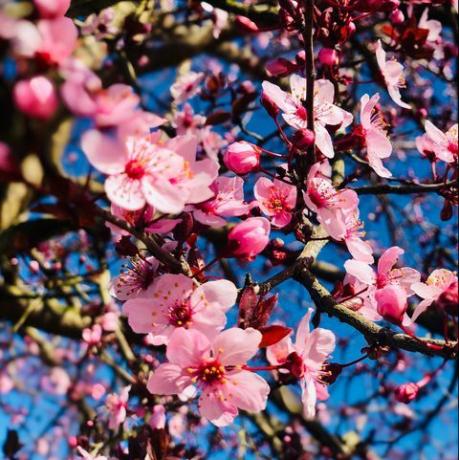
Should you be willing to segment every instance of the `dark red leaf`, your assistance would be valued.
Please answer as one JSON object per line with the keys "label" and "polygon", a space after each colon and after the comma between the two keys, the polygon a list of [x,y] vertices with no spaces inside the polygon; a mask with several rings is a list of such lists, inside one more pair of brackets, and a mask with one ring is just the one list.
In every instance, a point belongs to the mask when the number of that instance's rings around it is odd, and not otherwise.
{"label": "dark red leaf", "polygon": [[262,340],[259,345],[259,348],[264,348],[273,345],[277,343],[292,332],[292,329],[284,326],[278,325],[272,325],[262,328],[260,331],[263,336]]}

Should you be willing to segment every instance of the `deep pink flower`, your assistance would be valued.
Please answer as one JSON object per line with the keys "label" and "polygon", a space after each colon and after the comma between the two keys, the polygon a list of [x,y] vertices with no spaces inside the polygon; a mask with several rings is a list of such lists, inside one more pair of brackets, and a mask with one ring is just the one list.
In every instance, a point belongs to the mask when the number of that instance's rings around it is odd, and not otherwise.
{"label": "deep pink flower", "polygon": [[260,159],[261,149],[253,144],[244,141],[241,141],[230,144],[226,150],[223,159],[225,164],[229,170],[241,175],[258,170],[260,163]]}
{"label": "deep pink flower", "polygon": [[280,365],[286,363],[291,353],[295,353],[301,360],[298,371],[302,393],[302,397],[304,413],[307,418],[311,418],[315,416],[316,406],[317,399],[323,400],[328,398],[328,393],[327,386],[322,380],[324,373],[323,367],[335,347],[335,336],[333,332],[319,327],[310,332],[309,323],[313,310],[309,309],[307,313],[300,322],[297,331],[294,345],[289,335],[276,344],[267,348],[267,359],[273,365]]}
{"label": "deep pink flower", "polygon": [[272,181],[265,177],[261,177],[257,181],[254,187],[254,195],[262,212],[266,215],[271,217],[271,223],[275,226],[281,228],[289,224],[292,218],[292,213],[296,206],[297,192],[297,188],[293,185],[286,184],[285,182],[275,179]]}
{"label": "deep pink flower", "polygon": [[378,314],[385,319],[396,324],[401,324],[404,318],[408,305],[406,292],[401,286],[390,284],[375,291],[375,299],[376,301]]}
{"label": "deep pink flower", "polygon": [[386,53],[382,47],[381,41],[379,39],[376,45],[376,57],[379,68],[387,86],[388,93],[394,102],[401,107],[411,109],[410,105],[402,101],[400,92],[400,88],[405,87],[405,79],[403,75],[403,65],[393,60],[386,61]]}
{"label": "deep pink flower", "polygon": [[[332,139],[329,133],[325,127],[327,125],[339,126],[343,128],[347,127],[353,121],[353,116],[339,107],[333,104],[334,100],[334,87],[331,81],[324,79],[320,79],[315,81],[314,114],[314,119],[315,141],[317,146],[324,155],[329,158],[333,158],[334,154]],[[307,129],[307,113],[303,103],[306,97],[306,80],[298,75],[292,74],[290,80],[291,94],[281,90],[278,86],[266,81],[262,84],[264,95],[273,103],[282,110],[284,120],[291,126],[297,129]]]}
{"label": "deep pink flower", "polygon": [[453,302],[448,302],[457,304],[458,290],[458,278],[455,273],[445,269],[436,269],[430,274],[425,283],[419,281],[412,284],[411,287],[415,294],[423,299],[416,307],[411,318],[413,322],[432,304],[441,301],[442,297],[452,291]]}
{"label": "deep pink flower", "polygon": [[336,190],[330,181],[321,177],[313,177],[307,181],[307,191],[303,194],[306,206],[312,211],[317,213],[317,218],[331,237],[339,241],[345,237],[346,233],[346,219],[345,214],[354,212],[357,209],[359,201],[357,194],[352,190],[348,189]]}
{"label": "deep pink flower", "polygon": [[107,396],[106,403],[106,407],[109,413],[109,428],[113,430],[117,430],[120,425],[125,421],[127,413],[127,405],[131,386],[126,386],[121,390],[120,394],[112,393]]}
{"label": "deep pink flower", "polygon": [[392,150],[392,146],[385,130],[385,125],[384,120],[381,114],[376,108],[378,102],[380,97],[378,93],[370,97],[366,94],[361,97],[361,109],[360,116],[362,137],[363,137],[367,152],[368,161],[373,170],[381,177],[391,177],[392,173],[383,166],[382,159],[390,157]]}
{"label": "deep pink flower", "polygon": [[269,241],[270,227],[270,223],[266,218],[260,217],[251,217],[233,227],[228,235],[229,247],[233,256],[248,259],[253,258],[265,249]]}
{"label": "deep pink flower", "polygon": [[188,72],[185,74],[180,76],[176,81],[171,87],[170,91],[175,103],[179,104],[186,101],[195,95],[199,92],[199,87],[205,75],[201,72],[198,73],[194,72]]}
{"label": "deep pink flower", "polygon": [[249,205],[244,202],[244,195],[243,188],[244,182],[242,178],[235,176],[231,177],[219,176],[212,185],[211,190],[216,194],[211,199],[202,203],[192,206],[191,210],[195,219],[202,224],[217,227],[223,226],[227,223],[224,217],[240,216],[248,213],[249,209]]}
{"label": "deep pink flower", "polygon": [[166,395],[179,394],[191,385],[197,385],[201,391],[199,402],[199,410],[201,415],[217,426],[226,426],[233,422],[240,409],[250,412],[259,412],[265,408],[267,399],[270,389],[266,381],[255,373],[244,369],[246,362],[257,353],[262,336],[260,332],[251,328],[246,329],[232,328],[221,333],[212,341],[199,331],[180,328],[176,330],[170,339],[166,354],[169,363],[161,364],[150,377],[146,388],[153,394]]}
{"label": "deep pink flower", "polygon": [[[367,310],[361,310],[361,313],[368,317],[375,320],[380,319],[380,314],[375,314],[379,309],[379,302],[375,295],[377,291],[388,286],[399,286],[402,291],[388,291],[388,295],[393,296],[397,296],[398,309],[400,310],[403,303],[400,299],[400,292],[404,292],[405,298],[413,294],[412,285],[420,280],[420,273],[410,267],[394,268],[398,259],[405,251],[399,247],[395,246],[386,250],[379,259],[376,273],[369,264],[352,259],[345,262],[344,266],[348,274],[355,278],[358,282],[357,292],[366,289],[358,296],[362,299]],[[385,303],[385,298],[383,294],[379,298],[381,303]],[[381,306],[382,311],[386,311],[386,307]],[[372,311],[375,315],[370,315]]]}
{"label": "deep pink flower", "polygon": [[13,95],[16,106],[23,112],[29,116],[41,119],[47,119],[53,116],[58,106],[58,101],[56,92],[53,83],[47,78],[42,76],[38,76],[27,80],[23,80],[16,83],[13,91]]}
{"label": "deep pink flower", "polygon": [[210,281],[197,286],[190,277],[180,274],[165,274],[157,278],[153,286],[145,295],[130,299],[124,304],[123,309],[128,318],[129,325],[136,333],[153,333],[155,343],[166,343],[173,332],[178,328],[196,329],[210,337],[215,336],[226,324],[226,311],[236,303],[237,289],[232,282],[226,280]]}
{"label": "deep pink flower", "polygon": [[416,383],[411,382],[409,383],[403,384],[396,387],[394,394],[396,400],[403,403],[407,404],[417,398],[418,393],[420,388]]}
{"label": "deep pink flower", "polygon": [[34,3],[39,12],[40,16],[43,18],[53,18],[57,17],[64,16],[70,5],[71,0],[34,0]]}
{"label": "deep pink flower", "polygon": [[425,124],[426,133],[423,135],[416,138],[416,145],[419,151],[424,154],[428,154],[429,152],[433,152],[436,158],[447,163],[453,163],[457,161],[458,157],[458,123],[451,126],[445,134],[433,124],[427,120]]}

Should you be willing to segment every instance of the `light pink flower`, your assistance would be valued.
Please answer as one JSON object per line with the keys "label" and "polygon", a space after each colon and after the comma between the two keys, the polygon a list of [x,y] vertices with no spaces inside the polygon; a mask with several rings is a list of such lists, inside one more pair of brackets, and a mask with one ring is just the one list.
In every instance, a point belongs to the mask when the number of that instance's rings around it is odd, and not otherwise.
{"label": "light pink flower", "polygon": [[113,430],[117,430],[119,426],[123,423],[126,418],[127,412],[126,410],[131,386],[126,386],[121,390],[120,394],[112,393],[107,396],[106,403],[106,407],[109,413],[109,428]]}
{"label": "light pink flower", "polygon": [[171,87],[170,91],[175,103],[179,104],[186,101],[198,93],[200,84],[204,78],[204,74],[200,72],[199,73],[193,72],[189,72],[179,77],[176,81]]}
{"label": "light pink flower", "polygon": [[232,328],[221,333],[212,341],[199,331],[180,328],[176,330],[170,339],[166,352],[168,363],[162,364],[150,376],[147,387],[152,394],[169,395],[178,394],[191,385],[197,385],[201,390],[201,395],[199,399],[199,409],[201,415],[217,426],[227,426],[232,422],[240,409],[250,412],[259,412],[265,408],[267,399],[270,389],[266,381],[256,374],[244,368],[248,360],[256,354],[262,337],[260,332],[251,328],[246,329]]}
{"label": "light pink flower", "polygon": [[[352,259],[345,262],[344,266],[348,274],[355,278],[358,282],[358,291],[365,289],[359,296],[363,301],[366,310],[360,310],[360,312],[371,319],[375,320],[380,319],[380,314],[376,314],[379,310],[378,305],[378,301],[375,295],[377,291],[388,286],[398,286],[403,290],[405,297],[411,296],[413,292],[411,285],[420,280],[420,273],[410,267],[394,268],[399,258],[405,251],[399,247],[393,246],[385,251],[379,259],[376,273],[369,264]],[[384,296],[379,298],[384,301]],[[375,313],[371,318],[371,312]],[[394,293],[390,291],[390,296]]]}
{"label": "light pink flower", "polygon": [[48,119],[53,116],[58,106],[58,101],[56,91],[52,82],[47,78],[43,76],[37,76],[27,80],[22,80],[16,83],[13,90],[14,101],[17,107],[28,116],[41,119]]}
{"label": "light pink flower", "polygon": [[146,137],[139,138],[131,137],[123,144],[93,129],[83,134],[82,147],[91,164],[104,173],[109,175],[105,182],[105,190],[111,202],[125,209],[133,211],[143,208],[147,203],[163,213],[178,213],[182,211],[186,203],[197,203],[208,199],[214,194],[209,187],[218,174],[218,165],[211,159],[196,161],[196,139],[191,136],[180,136],[162,145],[154,144]]}
{"label": "light pink flower", "polygon": [[243,175],[258,169],[260,165],[260,159],[261,149],[255,145],[244,141],[238,141],[240,142],[235,142],[229,145],[226,150],[223,158],[224,162],[228,169],[238,174]]}
{"label": "light pink flower", "polygon": [[216,194],[211,199],[202,203],[193,206],[191,210],[195,219],[199,222],[205,225],[213,226],[214,228],[223,226],[227,223],[224,217],[240,216],[249,212],[249,205],[244,202],[244,195],[243,188],[244,182],[242,178],[235,176],[231,177],[219,176],[212,185],[211,190]]}
{"label": "light pink flower", "polygon": [[237,289],[232,282],[225,280],[212,281],[196,286],[191,278],[181,274],[166,274],[157,278],[147,296],[130,299],[124,304],[123,309],[128,318],[129,325],[136,333],[153,333],[156,343],[166,343],[176,328],[196,329],[210,337],[215,336],[226,324],[226,311],[235,304],[237,296]]}
{"label": "light pink flower", "polygon": [[458,158],[458,123],[451,126],[445,134],[427,119],[425,126],[426,133],[423,135],[416,138],[416,145],[419,151],[424,154],[432,151],[437,159],[450,163],[456,162]]}
{"label": "light pink flower", "polygon": [[0,395],[9,393],[14,387],[14,382],[6,371],[6,370],[2,369],[0,372]]}
{"label": "light pink flower", "polygon": [[380,98],[378,92],[370,98],[367,94],[362,96],[361,101],[361,109],[360,116],[362,137],[363,137],[367,152],[368,162],[372,169],[381,177],[387,178],[392,176],[392,173],[383,166],[382,159],[390,157],[392,150],[392,146],[385,130],[385,124],[381,113],[375,108]]}
{"label": "light pink flower", "polygon": [[317,218],[331,237],[339,241],[343,239],[347,232],[345,214],[352,213],[357,209],[359,201],[357,194],[352,190],[348,189],[336,190],[328,179],[318,177],[314,177],[307,181],[307,191],[303,194],[306,206],[312,211],[317,213]]}
{"label": "light pink flower", "polygon": [[94,324],[92,327],[88,328],[84,328],[82,332],[82,336],[83,340],[86,344],[90,346],[97,345],[100,343],[102,336],[102,327],[98,324]]}
{"label": "light pink flower", "polygon": [[361,238],[366,235],[364,233],[362,220],[360,222],[358,208],[344,213],[344,224],[347,229],[343,238],[348,250],[354,259],[367,263],[372,263],[374,262],[372,246]]}
{"label": "light pink flower", "polygon": [[110,293],[120,300],[125,300],[146,294],[151,287],[155,278],[159,263],[154,257],[149,257],[145,259],[141,258],[130,258],[131,266],[125,271],[118,276],[113,278],[111,282]]}
{"label": "light pink flower", "polygon": [[293,185],[288,184],[280,180],[276,179],[272,181],[265,177],[261,177],[256,181],[254,188],[254,195],[262,212],[266,215],[271,217],[271,223],[275,226],[281,228],[289,224],[292,218],[292,213],[295,209],[297,196],[297,188]]}
{"label": "light pink flower", "polygon": [[247,259],[251,259],[263,251],[269,242],[270,224],[266,218],[260,217],[251,217],[232,228],[228,235],[229,248],[234,256]]}
{"label": "light pink flower", "polygon": [[315,416],[317,399],[323,400],[329,398],[327,386],[321,379],[323,375],[323,366],[335,348],[335,336],[332,331],[318,327],[311,332],[309,328],[309,323],[313,310],[309,309],[307,313],[300,322],[297,331],[294,345],[289,335],[276,344],[267,348],[267,358],[271,365],[277,365],[284,364],[291,353],[295,353],[300,359],[297,371],[301,387],[304,413],[307,418],[312,418]]}
{"label": "light pink flower", "polygon": [[166,420],[165,409],[163,405],[158,404],[152,407],[152,414],[149,420],[149,424],[152,429],[164,429],[166,424]]}
{"label": "light pink flower", "polygon": [[47,392],[52,394],[61,395],[66,394],[72,383],[69,375],[64,368],[57,367],[53,367],[50,371],[48,375],[43,376],[41,383],[42,389]]}
{"label": "light pink flower", "polygon": [[43,18],[53,18],[57,17],[64,16],[70,5],[71,0],[34,0],[34,3],[39,12],[40,16]]}
{"label": "light pink flower", "polygon": [[419,281],[412,284],[411,288],[422,300],[415,309],[411,318],[413,322],[430,306],[435,302],[439,302],[443,296],[452,290],[455,295],[455,299],[457,304],[458,278],[455,273],[445,269],[436,269],[430,274],[425,283]]}
{"label": "light pink flower", "polygon": [[115,21],[116,17],[115,10],[110,7],[102,10],[99,14],[94,13],[90,15],[85,19],[84,23],[81,28],[81,32],[85,35],[92,35],[98,40],[99,40],[115,35],[119,30],[119,26],[117,26]]}
{"label": "light pink flower", "polygon": [[[315,141],[317,146],[324,155],[329,158],[333,158],[334,154],[332,139],[329,133],[325,127],[327,125],[339,126],[342,128],[349,126],[353,119],[353,115],[333,104],[334,100],[334,86],[331,81],[324,79],[320,79],[315,81],[314,94],[314,121]],[[306,99],[306,80],[298,75],[292,74],[290,80],[291,94],[281,90],[278,86],[266,81],[262,84],[264,95],[278,107],[283,113],[283,118],[288,124],[296,129],[307,129],[307,112],[302,102]]]}
{"label": "light pink flower", "polygon": [[426,40],[430,42],[437,42],[441,37],[442,25],[440,21],[432,19],[428,19],[429,8],[425,8],[418,23],[418,27],[424,29],[428,30],[428,35]]}
{"label": "light pink flower", "polygon": [[389,95],[396,104],[404,108],[411,109],[410,105],[402,101],[400,92],[400,88],[405,87],[405,79],[403,75],[403,65],[393,60],[386,61],[386,53],[382,47],[381,41],[379,39],[376,45],[376,59],[382,75],[385,81]]}

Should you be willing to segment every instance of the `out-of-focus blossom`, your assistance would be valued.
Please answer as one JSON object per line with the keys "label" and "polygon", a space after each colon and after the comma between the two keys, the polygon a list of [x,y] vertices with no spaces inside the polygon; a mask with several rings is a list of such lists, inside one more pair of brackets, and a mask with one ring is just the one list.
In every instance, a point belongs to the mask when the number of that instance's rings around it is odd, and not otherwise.
{"label": "out-of-focus blossom", "polygon": [[238,290],[232,282],[225,280],[210,281],[200,285],[199,287],[194,284],[193,280],[183,274],[166,274],[158,277],[148,295],[131,299],[126,302],[123,307],[125,313],[128,317],[129,324],[136,333],[153,333],[156,345],[167,343],[170,336],[177,328],[196,329],[210,337],[215,336],[226,324],[226,311],[235,304]]}
{"label": "out-of-focus blossom", "polygon": [[270,227],[270,223],[266,218],[260,217],[251,217],[232,228],[228,235],[229,248],[233,256],[248,259],[253,258],[265,249],[269,241]]}
{"label": "out-of-focus blossom", "polygon": [[458,161],[458,124],[453,125],[444,133],[431,122],[428,119],[425,124],[425,128],[426,134],[416,137],[416,146],[420,152],[427,155],[432,152],[438,160],[444,161],[448,163],[453,163]]}
{"label": "out-of-focus blossom", "polygon": [[166,425],[166,417],[165,413],[166,413],[165,409],[163,405],[158,404],[153,406],[152,410],[152,414],[149,420],[149,424],[152,429],[164,429]]}
{"label": "out-of-focus blossom", "polygon": [[275,226],[281,228],[289,224],[292,218],[292,213],[296,206],[297,192],[296,186],[288,184],[280,180],[276,179],[272,181],[265,177],[261,177],[256,181],[254,188],[254,194],[258,204],[263,213],[271,218],[271,223]]}
{"label": "out-of-focus blossom", "polygon": [[180,328],[176,330],[170,339],[166,354],[168,362],[160,365],[149,378],[147,388],[152,394],[167,395],[179,394],[188,387],[195,384],[201,389],[201,395],[198,402],[200,414],[217,426],[226,426],[232,423],[239,409],[251,412],[259,412],[265,408],[267,399],[270,389],[266,381],[258,375],[244,368],[248,360],[252,358],[257,352],[262,336],[260,332],[251,328],[246,329],[232,328],[221,333],[212,341],[199,331]]}
{"label": "out-of-focus blossom", "polygon": [[267,359],[273,365],[281,365],[286,363],[295,359],[295,377],[300,379],[302,398],[304,413],[307,418],[312,418],[315,416],[317,399],[324,400],[328,398],[328,390],[325,381],[325,371],[323,366],[335,348],[335,336],[333,332],[319,327],[310,332],[309,326],[310,318],[313,310],[309,309],[307,313],[302,319],[298,327],[296,334],[296,340],[293,344],[289,335],[276,344],[267,348]]}
{"label": "out-of-focus blossom", "polygon": [[107,396],[106,403],[106,407],[109,413],[109,428],[113,430],[117,430],[119,426],[123,423],[126,418],[127,414],[127,405],[131,386],[126,386],[121,390],[120,394],[112,393]]}
{"label": "out-of-focus blossom", "polygon": [[44,376],[41,383],[43,390],[49,393],[58,395],[62,395],[66,394],[71,385],[71,380],[69,374],[63,368],[59,367],[54,367],[50,370],[49,374]]}
{"label": "out-of-focus blossom", "polygon": [[170,91],[175,103],[179,104],[184,102],[196,95],[199,91],[201,82],[204,78],[204,73],[200,72],[189,72],[184,75],[180,76],[176,81],[171,87]]}
{"label": "out-of-focus blossom", "polygon": [[58,106],[58,98],[53,83],[47,78],[43,76],[38,76],[30,79],[17,82],[13,91],[14,102],[19,109],[27,115],[36,118],[43,119],[47,119],[53,116]]}
{"label": "out-of-focus blossom", "polygon": [[39,12],[40,16],[43,18],[54,18],[64,16],[70,5],[71,0],[34,0],[34,3]]}
{"label": "out-of-focus blossom", "polygon": [[383,48],[380,40],[377,41],[376,48],[376,59],[382,75],[385,81],[389,95],[396,104],[403,108],[410,109],[410,105],[402,101],[400,92],[400,88],[405,87],[405,79],[403,73],[403,65],[394,60],[390,60],[386,61],[386,53]]}
{"label": "out-of-focus blossom", "polygon": [[105,8],[99,14],[94,13],[88,16],[85,20],[81,28],[81,32],[85,35],[92,35],[98,40],[104,39],[110,37],[114,35],[118,32],[118,28],[114,22],[115,16],[115,12],[113,8]]}

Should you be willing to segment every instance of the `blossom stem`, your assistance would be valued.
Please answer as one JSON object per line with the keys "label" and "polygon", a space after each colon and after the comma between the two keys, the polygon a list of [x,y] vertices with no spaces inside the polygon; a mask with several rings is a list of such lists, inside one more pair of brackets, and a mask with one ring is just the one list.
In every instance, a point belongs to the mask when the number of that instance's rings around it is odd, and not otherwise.
{"label": "blossom stem", "polygon": [[362,361],[368,357],[368,354],[364,354],[364,355],[357,359],[350,362],[344,364],[340,364],[340,365],[342,368],[349,367],[358,363]]}

